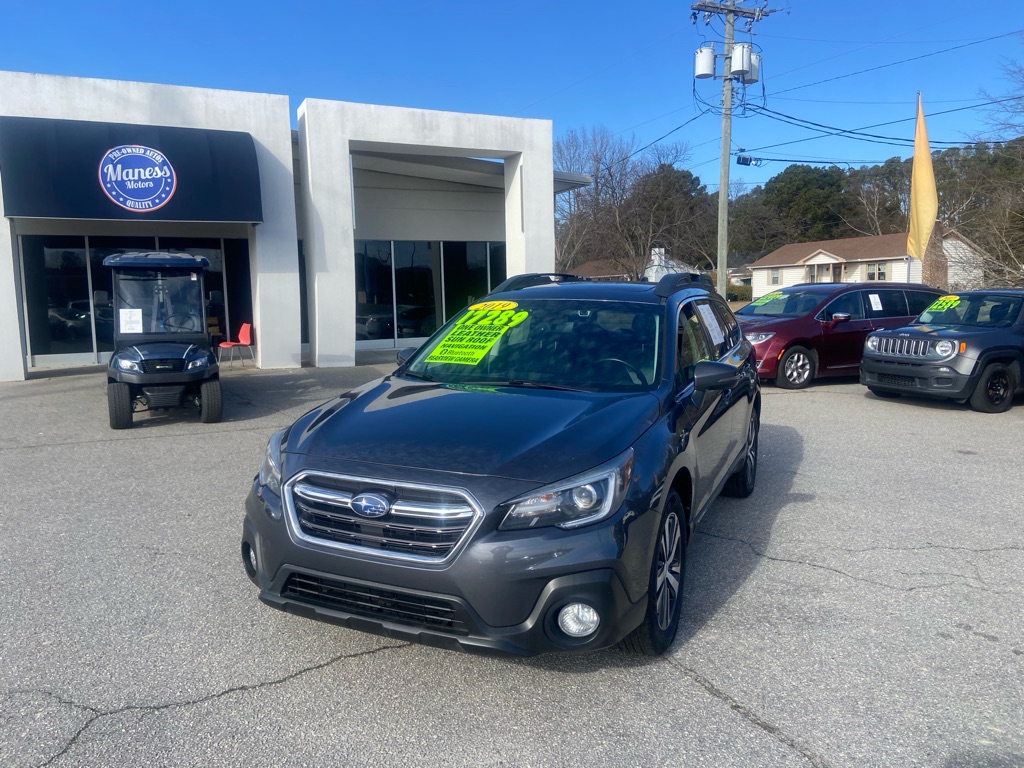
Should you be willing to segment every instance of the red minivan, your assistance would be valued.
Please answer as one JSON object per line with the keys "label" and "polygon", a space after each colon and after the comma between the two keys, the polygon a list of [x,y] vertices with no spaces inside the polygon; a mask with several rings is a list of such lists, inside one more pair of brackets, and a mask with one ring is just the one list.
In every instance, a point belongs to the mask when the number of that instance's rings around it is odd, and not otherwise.
{"label": "red minivan", "polygon": [[745,336],[754,346],[760,379],[773,379],[778,386],[789,389],[804,388],[819,376],[857,376],[867,334],[872,330],[897,328],[907,324],[943,293],[939,290],[922,284],[866,282],[862,283],[821,283],[805,284],[775,289],[735,312]]}

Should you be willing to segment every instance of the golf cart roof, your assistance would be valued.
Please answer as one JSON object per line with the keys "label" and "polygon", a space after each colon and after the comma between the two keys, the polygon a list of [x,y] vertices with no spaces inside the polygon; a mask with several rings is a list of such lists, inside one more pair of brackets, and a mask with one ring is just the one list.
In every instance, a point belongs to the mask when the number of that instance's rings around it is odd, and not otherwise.
{"label": "golf cart roof", "polygon": [[103,261],[103,265],[115,268],[165,269],[170,268],[193,269],[205,269],[209,267],[209,260],[205,257],[182,253],[160,252],[154,251],[152,252],[126,252],[107,256]]}

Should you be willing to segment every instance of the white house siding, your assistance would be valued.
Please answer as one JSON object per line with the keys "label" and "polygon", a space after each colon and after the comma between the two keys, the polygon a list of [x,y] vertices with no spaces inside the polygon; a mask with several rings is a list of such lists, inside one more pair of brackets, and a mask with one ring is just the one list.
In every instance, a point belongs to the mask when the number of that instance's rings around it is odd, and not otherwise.
{"label": "white house siding", "polygon": [[[756,299],[774,290],[804,282],[806,273],[805,268],[801,266],[792,266],[755,268],[751,268],[751,275],[752,298]],[[773,269],[779,269],[779,284],[771,284],[771,274]]]}
{"label": "white house siding", "polygon": [[[301,364],[300,341],[299,292],[289,103],[287,96],[193,88],[144,83],[9,72],[0,72],[0,112],[5,116],[110,122],[248,132],[254,139],[259,166],[264,216],[262,225],[245,227],[249,245],[254,323],[258,333],[257,355],[261,367],[296,367]],[[21,330],[0,334],[0,380],[19,380],[25,378],[24,336],[18,275],[17,235],[31,228],[42,230],[38,223],[5,218],[0,198],[0,328]],[[107,232],[130,233],[133,222],[107,222]],[[189,226],[173,229],[174,235],[187,235],[197,229]],[[150,224],[147,235],[158,229]],[[171,228],[161,225],[165,234]]]}
{"label": "white house siding", "polygon": [[984,273],[979,256],[964,242],[953,237],[943,239],[943,250],[947,260],[948,290],[967,290],[983,287]]}

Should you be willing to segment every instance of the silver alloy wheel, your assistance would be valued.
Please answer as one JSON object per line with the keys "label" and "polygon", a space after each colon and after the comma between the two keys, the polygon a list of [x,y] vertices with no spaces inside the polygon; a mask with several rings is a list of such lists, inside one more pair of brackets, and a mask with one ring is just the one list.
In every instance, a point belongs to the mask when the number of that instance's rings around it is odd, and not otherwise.
{"label": "silver alloy wheel", "polygon": [[744,464],[744,470],[746,474],[749,485],[753,485],[757,462],[757,443],[759,420],[757,415],[752,413],[748,428],[748,436],[746,446],[746,456]]}
{"label": "silver alloy wheel", "polygon": [[680,589],[682,582],[682,540],[679,516],[674,512],[669,512],[664,522],[658,542],[656,587],[655,596],[659,629],[663,631],[671,624],[677,602],[680,598]]}
{"label": "silver alloy wheel", "polygon": [[808,355],[800,350],[789,355],[785,365],[785,375],[788,381],[795,385],[800,385],[806,382],[810,374],[812,364]]}

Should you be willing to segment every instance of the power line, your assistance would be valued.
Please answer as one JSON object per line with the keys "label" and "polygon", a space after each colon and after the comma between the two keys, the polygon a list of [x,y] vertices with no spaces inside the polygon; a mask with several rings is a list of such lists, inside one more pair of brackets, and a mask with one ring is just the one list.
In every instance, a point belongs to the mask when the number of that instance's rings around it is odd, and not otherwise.
{"label": "power line", "polygon": [[776,95],[855,76],[930,57],[1003,38],[1021,34],[1024,29],[1018,29],[1011,32],[993,36],[944,49],[873,67],[842,75],[837,76],[814,82],[781,90]]}

